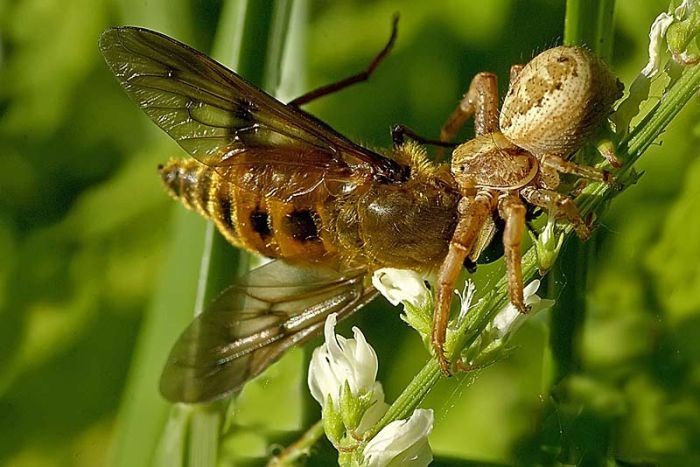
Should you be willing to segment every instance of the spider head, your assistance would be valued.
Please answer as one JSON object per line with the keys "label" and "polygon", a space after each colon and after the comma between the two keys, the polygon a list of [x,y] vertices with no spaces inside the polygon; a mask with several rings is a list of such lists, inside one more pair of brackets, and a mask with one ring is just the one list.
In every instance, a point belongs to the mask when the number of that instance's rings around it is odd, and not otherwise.
{"label": "spider head", "polygon": [[451,166],[451,172],[461,191],[466,194],[477,188],[511,189],[523,186],[533,179],[537,172],[538,167],[537,160],[528,152],[512,143],[500,132],[494,132],[485,135],[481,135],[458,146],[453,152]]}

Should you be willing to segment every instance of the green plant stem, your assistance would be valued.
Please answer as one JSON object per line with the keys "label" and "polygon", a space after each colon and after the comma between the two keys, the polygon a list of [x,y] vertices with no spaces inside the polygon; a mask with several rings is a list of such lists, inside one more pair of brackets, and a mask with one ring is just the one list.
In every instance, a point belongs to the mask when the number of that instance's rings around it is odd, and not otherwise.
{"label": "green plant stem", "polygon": [[[547,276],[547,295],[557,300],[552,308],[550,318],[549,346],[552,358],[550,383],[556,383],[580,368],[581,362],[578,350],[580,341],[580,332],[585,319],[586,303],[586,291],[588,287],[588,276],[587,271],[591,264],[592,259],[589,253],[588,245],[584,245],[576,239],[570,239],[564,246],[554,266]],[[588,241],[595,242],[594,237]]]}
{"label": "green plant stem", "polygon": [[[203,222],[193,222],[194,215],[179,208],[173,210],[172,224],[170,228],[173,233],[166,247],[165,259],[160,277],[143,319],[119,409],[113,438],[110,448],[108,464],[117,467],[129,467],[139,465],[149,465],[153,462],[154,449],[168,419],[169,406],[157,392],[158,378],[166,359],[168,350],[182,329],[191,318],[191,308],[194,303],[199,255],[204,228]],[[151,27],[165,31],[187,41],[192,39],[192,23],[186,12],[190,6],[183,0],[158,0],[145,4],[120,8],[122,23],[147,24]],[[150,131],[157,132],[156,126],[144,121]],[[158,183],[154,164],[153,171],[154,183]],[[130,105],[128,99],[124,99],[124,105]],[[162,152],[156,147],[154,151]]]}
{"label": "green plant stem", "polygon": [[204,233],[204,224],[193,222],[193,214],[180,209],[174,212],[172,227],[173,234],[166,252],[163,272],[150,306],[146,312],[132,362],[129,378],[124,390],[110,455],[110,465],[117,467],[129,467],[137,465],[151,465],[155,447],[168,418],[169,405],[157,394],[158,378],[166,359],[168,349],[191,317],[196,287],[196,269],[199,253],[197,246]]}
{"label": "green plant stem", "polygon": [[[683,107],[700,90],[700,66],[695,66],[686,70],[672,88],[669,89],[652,115],[642,121],[619,146],[619,152],[624,163],[618,174],[617,181],[627,188],[636,181],[637,177],[632,167]],[[376,433],[390,422],[407,416],[417,407],[439,379],[440,373],[435,362],[432,358],[414,378],[391,406],[386,414],[370,431],[370,436]],[[477,303],[468,315],[460,335],[461,339],[455,350],[454,355],[472,343],[507,302],[507,284],[504,277],[496,285],[493,291]],[[591,214],[601,215],[610,201],[624,190],[607,184],[593,183],[584,189],[582,193],[576,200],[583,216]],[[526,283],[534,278],[537,270],[534,247],[530,247],[523,256],[523,275]],[[563,231],[568,238],[572,236],[572,226],[566,226]]]}
{"label": "green plant stem", "polygon": [[[282,52],[291,10],[291,1],[263,2],[232,0],[226,4],[221,17],[219,29],[235,35],[227,37],[225,33],[217,35],[213,50],[214,57],[234,69],[251,82],[272,93],[280,80]],[[247,253],[234,249],[210,224],[207,230],[205,244],[212,246],[203,252],[198,304],[207,303],[231,283],[234,277],[243,273],[249,269],[250,257]],[[218,443],[226,406],[223,402],[196,405],[191,416],[188,466],[217,466],[219,448]]]}
{"label": "green plant stem", "polygon": [[418,405],[427,395],[439,379],[441,374],[441,370],[436,360],[431,358],[407,386],[399,397],[391,405],[386,413],[379,422],[372,427],[365,436],[369,439],[376,435],[384,426],[395,420],[407,418]]}
{"label": "green plant stem", "polygon": [[[587,307],[586,294],[588,287],[588,273],[595,261],[594,248],[597,238],[596,233],[585,245],[576,240],[568,241],[563,248],[557,261],[547,277],[547,293],[549,297],[556,297],[556,302],[551,312],[550,327],[550,346],[552,366],[551,382],[555,384],[580,368],[581,360],[578,350]],[[613,36],[613,20],[614,0],[568,0],[565,20],[564,43],[568,45],[582,45],[588,47],[604,59],[609,59],[612,52]]]}
{"label": "green plant stem", "polygon": [[267,465],[268,467],[279,466],[291,466],[298,465],[303,458],[308,455],[310,450],[317,441],[325,434],[324,430],[323,421],[320,420],[315,423],[295,442],[284,450],[279,454],[270,459]]}
{"label": "green plant stem", "polygon": [[639,159],[648,148],[665,129],[687,102],[691,102],[698,92],[698,82],[700,78],[700,66],[696,65],[688,68],[684,71],[678,81],[673,85],[672,90],[664,95],[658,106],[654,108],[653,112],[631,131],[628,137],[620,145],[626,148],[625,165],[620,172],[629,178],[633,164]]}
{"label": "green plant stem", "polygon": [[605,60],[609,61],[612,55],[613,39],[614,0],[567,0],[566,9],[564,36],[564,44],[584,46],[594,51]]}

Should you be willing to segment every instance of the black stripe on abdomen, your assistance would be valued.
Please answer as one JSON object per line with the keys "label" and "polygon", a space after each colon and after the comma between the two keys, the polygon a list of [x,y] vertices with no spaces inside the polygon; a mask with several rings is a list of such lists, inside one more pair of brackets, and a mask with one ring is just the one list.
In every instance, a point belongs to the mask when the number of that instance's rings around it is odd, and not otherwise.
{"label": "black stripe on abdomen", "polygon": [[268,238],[272,235],[273,231],[269,214],[265,211],[259,207],[250,213],[250,220],[252,229],[264,240]]}
{"label": "black stripe on abdomen", "polygon": [[319,230],[320,218],[314,210],[308,209],[300,209],[291,212],[284,217],[284,229],[294,240],[302,242],[320,241]]}

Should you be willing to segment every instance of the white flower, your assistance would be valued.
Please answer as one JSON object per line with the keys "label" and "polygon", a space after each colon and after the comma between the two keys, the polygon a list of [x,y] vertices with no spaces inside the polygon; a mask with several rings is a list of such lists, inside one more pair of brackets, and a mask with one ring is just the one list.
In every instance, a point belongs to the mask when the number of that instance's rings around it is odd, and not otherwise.
{"label": "white flower", "polygon": [[432,430],[434,422],[433,410],[427,409],[416,409],[408,420],[397,420],[386,425],[365,447],[363,451],[364,461],[363,465],[369,467],[400,466],[406,465],[413,466],[426,466],[434,459],[427,439]]}
{"label": "white flower", "polygon": [[380,382],[376,382],[370,399],[367,403],[368,407],[362,416],[355,430],[358,433],[364,433],[380,420],[388,410],[389,406],[385,401],[384,397],[385,397],[382,386]]}
{"label": "white flower", "polygon": [[372,279],[372,284],[391,304],[395,306],[402,302],[407,302],[417,307],[421,307],[427,299],[429,291],[425,285],[423,276],[411,270],[407,270],[388,268],[383,268],[374,272]]}
{"label": "white flower", "polygon": [[649,78],[653,77],[659,72],[663,55],[665,51],[665,37],[667,29],[674,21],[674,17],[666,13],[661,13],[654,21],[650,29],[649,35],[650,41],[648,51],[649,55],[649,59],[648,63],[642,71],[642,74]]}
{"label": "white flower", "polygon": [[464,287],[463,291],[460,293],[456,288],[454,292],[460,299],[460,310],[459,314],[457,318],[457,325],[461,324],[466,317],[470,308],[475,294],[476,288],[474,282],[470,280],[467,280]]}
{"label": "white flower", "polygon": [[[700,0],[685,0],[671,13],[662,13],[657,16],[650,29],[649,57],[648,63],[641,73],[648,78],[652,78],[660,71],[663,59],[667,51],[673,52],[673,57],[679,59],[683,63],[691,63],[697,60],[696,56],[690,54],[687,49],[689,39],[698,33],[698,16],[700,9]],[[672,25],[680,25],[673,35],[668,28]],[[678,50],[684,46],[687,50]]]}
{"label": "white flower", "polygon": [[510,303],[499,312],[492,322],[492,329],[496,331],[497,337],[500,339],[513,334],[522,324],[526,319],[540,311],[550,307],[554,304],[554,300],[545,299],[541,299],[536,293],[540,285],[540,280],[534,280],[524,287],[523,291],[525,304],[530,306],[530,311],[526,314],[519,312],[515,306]]}
{"label": "white flower", "polygon": [[353,328],[354,339],[348,339],[335,333],[336,313],[327,316],[324,328],[325,343],[314,350],[310,364],[308,376],[308,384],[312,395],[323,407],[329,395],[333,400],[334,404],[338,407],[342,388],[347,381],[353,396],[359,397],[367,394],[374,390],[379,383],[375,381],[378,367],[377,357],[375,351],[367,342],[361,331],[357,327]]}

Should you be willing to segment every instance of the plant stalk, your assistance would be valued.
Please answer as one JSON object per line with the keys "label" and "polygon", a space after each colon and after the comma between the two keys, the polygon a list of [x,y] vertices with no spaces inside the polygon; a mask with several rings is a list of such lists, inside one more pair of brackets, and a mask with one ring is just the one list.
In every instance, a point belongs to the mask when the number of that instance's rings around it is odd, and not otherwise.
{"label": "plant stalk", "polygon": [[[262,89],[273,94],[280,80],[282,52],[291,10],[291,0],[279,0],[275,2],[261,2],[242,0],[230,0],[223,10],[219,30],[236,34],[230,38],[225,34],[218,34],[213,49],[213,56]],[[214,228],[210,222],[207,232],[207,243],[211,243],[211,249],[203,254],[202,278],[204,302],[209,302],[233,281],[235,277],[249,271],[252,257],[247,253],[232,247]],[[215,467],[218,463],[219,441],[227,403],[215,402],[195,406],[190,427],[189,465]],[[260,50],[260,44],[265,44],[264,51]]]}
{"label": "plant stalk", "polygon": [[[547,277],[548,295],[557,299],[551,312],[550,327],[550,349],[552,356],[552,368],[551,383],[555,384],[580,369],[581,361],[579,350],[582,329],[585,319],[587,304],[586,299],[588,287],[588,271],[592,268],[595,261],[595,247],[597,236],[595,231],[585,246],[578,240],[567,241],[557,261]],[[564,43],[568,45],[579,45],[586,46],[605,60],[609,60],[612,53],[614,0],[568,0],[565,21]]]}

